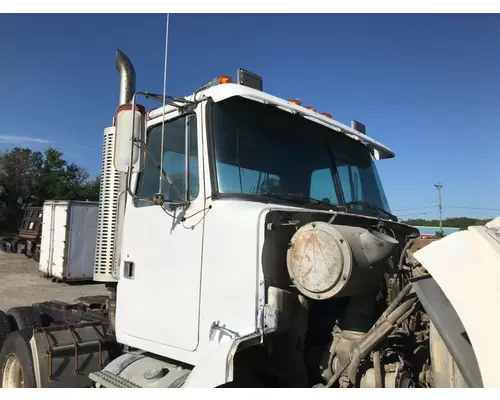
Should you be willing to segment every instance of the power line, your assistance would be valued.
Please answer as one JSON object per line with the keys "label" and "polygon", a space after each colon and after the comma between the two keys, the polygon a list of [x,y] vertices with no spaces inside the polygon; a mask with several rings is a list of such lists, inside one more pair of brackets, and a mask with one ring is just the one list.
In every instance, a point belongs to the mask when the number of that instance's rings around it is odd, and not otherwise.
{"label": "power line", "polygon": [[400,214],[399,217],[408,216],[423,215],[427,215],[427,213],[425,212],[421,213],[417,213],[405,214]]}
{"label": "power line", "polygon": [[454,214],[455,216],[448,216],[447,219],[454,218],[467,218],[469,215],[472,219],[472,216],[479,216],[495,218],[497,215],[490,212],[472,211],[471,211],[467,213],[467,216],[464,215],[456,216],[457,214]]}
{"label": "power line", "polygon": [[457,206],[450,206],[446,205],[445,207],[449,208],[453,208],[468,209],[475,210],[492,211],[500,211],[500,209],[496,208],[485,208],[475,207]]}
{"label": "power line", "polygon": [[406,211],[415,210],[424,209],[433,208],[437,207],[437,204],[433,204],[433,205],[424,206],[416,207],[405,208],[401,209],[396,209],[392,211]]}
{"label": "power line", "polygon": [[[475,207],[459,206],[447,205],[443,204],[442,207],[445,208],[450,208],[469,209],[474,210],[493,211],[500,211],[500,208],[489,208]],[[425,209],[433,208],[438,207],[438,204],[435,204],[431,206],[412,207],[410,208],[396,209],[392,210],[395,212],[402,211],[407,211]]]}

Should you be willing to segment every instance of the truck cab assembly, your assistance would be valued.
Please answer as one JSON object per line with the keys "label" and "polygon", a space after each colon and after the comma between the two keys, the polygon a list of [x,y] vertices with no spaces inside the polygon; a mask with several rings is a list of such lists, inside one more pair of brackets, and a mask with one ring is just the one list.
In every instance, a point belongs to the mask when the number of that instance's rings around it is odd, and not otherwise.
{"label": "truck cab assembly", "polygon": [[[121,77],[119,104],[112,126],[104,129],[102,174],[93,280],[105,283],[110,296],[78,299],[74,304],[49,301],[0,313],[0,384],[4,387],[59,387],[132,388],[155,387],[284,387],[348,388],[481,387],[486,385],[471,342],[464,339],[460,308],[455,308],[442,284],[409,250],[419,230],[400,222],[391,212],[375,165],[379,160],[395,157],[393,151],[366,135],[366,126],[354,120],[349,127],[295,100],[285,100],[263,92],[263,78],[240,68],[235,84],[229,76],[220,76],[183,98],[136,91],[134,66],[123,52],[117,51],[116,65]],[[161,102],[161,106],[149,111],[137,101],[142,98]],[[426,252],[441,245],[438,241],[419,251]]]}

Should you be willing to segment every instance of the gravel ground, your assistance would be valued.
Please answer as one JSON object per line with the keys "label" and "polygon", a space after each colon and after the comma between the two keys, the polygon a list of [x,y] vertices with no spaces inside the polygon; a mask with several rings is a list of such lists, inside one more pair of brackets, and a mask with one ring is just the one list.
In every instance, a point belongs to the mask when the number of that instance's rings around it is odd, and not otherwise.
{"label": "gravel ground", "polygon": [[26,306],[38,302],[50,300],[57,300],[67,302],[71,302],[80,296],[105,295],[108,293],[103,284],[94,283],[90,284],[75,284],[53,283],[51,279],[43,278],[38,270],[38,263],[22,254],[5,253],[0,251],[0,310],[6,311],[12,307],[19,306]]}

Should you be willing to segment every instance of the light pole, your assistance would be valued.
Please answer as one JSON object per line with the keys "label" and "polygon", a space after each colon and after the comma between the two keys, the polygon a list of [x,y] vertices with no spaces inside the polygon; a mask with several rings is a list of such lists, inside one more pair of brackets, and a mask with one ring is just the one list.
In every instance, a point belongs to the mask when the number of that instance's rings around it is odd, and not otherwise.
{"label": "light pole", "polygon": [[438,196],[439,212],[439,221],[440,231],[442,235],[443,233],[442,220],[442,208],[441,193],[442,185],[441,183],[433,185],[437,188],[438,192]]}

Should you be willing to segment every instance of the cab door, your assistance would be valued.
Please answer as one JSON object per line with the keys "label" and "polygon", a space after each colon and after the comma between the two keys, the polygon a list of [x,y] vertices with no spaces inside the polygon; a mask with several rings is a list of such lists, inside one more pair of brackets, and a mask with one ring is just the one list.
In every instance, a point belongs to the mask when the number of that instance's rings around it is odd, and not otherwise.
{"label": "cab door", "polygon": [[[173,181],[162,178],[160,192],[160,171],[151,156],[147,155],[144,170],[137,175],[136,195],[150,197],[161,192],[165,201],[162,207],[146,200],[127,201],[124,223],[121,256],[120,279],[118,285],[116,319],[117,338],[123,343],[146,350],[166,355],[170,347],[194,352],[198,344],[202,252],[205,200],[205,187],[201,179],[203,164],[201,142],[202,125],[196,113],[175,117],[165,123],[163,151],[161,151],[162,123],[152,126],[148,129],[147,140],[149,149],[158,162],[163,158],[163,169]],[[184,200],[186,167],[189,172],[189,206],[185,209],[174,204]]]}

